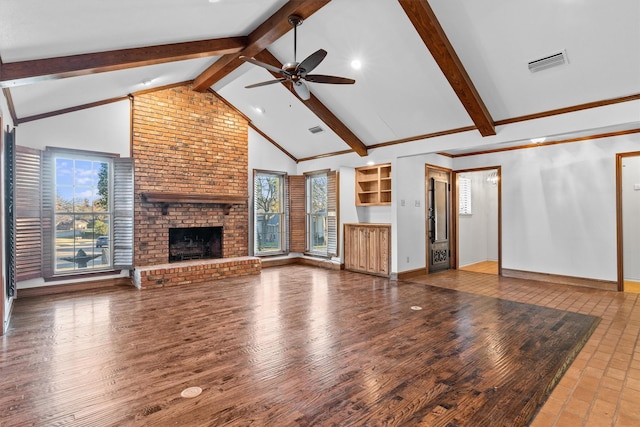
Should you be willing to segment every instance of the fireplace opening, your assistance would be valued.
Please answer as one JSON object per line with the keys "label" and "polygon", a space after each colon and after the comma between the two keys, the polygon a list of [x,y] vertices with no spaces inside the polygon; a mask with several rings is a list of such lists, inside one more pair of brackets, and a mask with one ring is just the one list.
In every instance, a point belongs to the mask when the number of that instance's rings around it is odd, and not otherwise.
{"label": "fireplace opening", "polygon": [[223,257],[223,227],[220,226],[216,227],[205,227],[169,228],[169,262],[174,262],[197,259],[210,259]]}

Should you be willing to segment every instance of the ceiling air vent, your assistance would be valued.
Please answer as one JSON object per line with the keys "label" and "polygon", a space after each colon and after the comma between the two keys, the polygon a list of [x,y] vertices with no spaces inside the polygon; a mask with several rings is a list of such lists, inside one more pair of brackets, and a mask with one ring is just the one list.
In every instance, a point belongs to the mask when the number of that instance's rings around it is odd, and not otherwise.
{"label": "ceiling air vent", "polygon": [[553,67],[562,65],[568,62],[565,51],[563,51],[549,56],[532,61],[528,63],[528,67],[531,72],[536,72],[544,70]]}
{"label": "ceiling air vent", "polygon": [[323,130],[320,126],[315,126],[311,128],[309,128],[309,130],[312,134],[316,134],[324,131]]}

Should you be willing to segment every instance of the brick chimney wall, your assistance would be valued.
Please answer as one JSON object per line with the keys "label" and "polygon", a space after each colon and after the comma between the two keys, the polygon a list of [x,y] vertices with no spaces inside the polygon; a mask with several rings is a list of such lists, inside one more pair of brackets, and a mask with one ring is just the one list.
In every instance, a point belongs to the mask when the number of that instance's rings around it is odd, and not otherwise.
{"label": "brick chimney wall", "polygon": [[210,92],[195,92],[185,85],[135,96],[133,100],[132,155],[135,161],[135,191],[136,195],[135,212],[134,260],[136,267],[168,263],[168,228],[219,226],[224,226],[223,249],[223,258],[244,257],[248,255],[248,207],[247,203],[234,205],[226,216],[222,205],[214,204],[177,203],[168,206],[167,214],[163,216],[161,203],[150,203],[142,200],[141,192],[161,192],[193,194],[248,196],[247,180],[248,166],[248,127],[245,119]]}

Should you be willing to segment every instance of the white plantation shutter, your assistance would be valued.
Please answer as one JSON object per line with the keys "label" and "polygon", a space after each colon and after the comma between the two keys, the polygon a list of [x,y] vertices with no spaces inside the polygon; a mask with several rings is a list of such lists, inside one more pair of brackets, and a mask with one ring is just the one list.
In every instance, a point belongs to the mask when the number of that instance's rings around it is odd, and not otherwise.
{"label": "white plantation shutter", "polygon": [[16,265],[17,281],[42,277],[42,249],[43,235],[41,215],[41,151],[39,150],[20,146],[16,146],[15,163],[15,204],[16,220],[15,224],[16,240]]}
{"label": "white plantation shutter", "polygon": [[288,199],[289,221],[289,248],[291,252],[298,252],[303,253],[306,249],[306,212],[305,208],[306,204],[305,194],[306,180],[305,176],[299,175],[290,175],[288,181],[289,201]]}
{"label": "white plantation shutter", "polygon": [[459,203],[459,215],[472,215],[471,192],[471,178],[458,177]]}
{"label": "white plantation shutter", "polygon": [[42,189],[42,222],[43,244],[42,248],[43,270],[43,277],[51,277],[54,273],[54,248],[55,244],[54,233],[55,195],[53,189],[54,181],[54,154],[49,148],[43,152],[42,171],[42,180],[43,184]]}
{"label": "white plantation shutter", "polygon": [[113,162],[114,169],[113,178],[114,185],[113,206],[113,265],[114,269],[133,269],[133,243],[134,221],[134,178],[133,159],[129,158],[116,158]]}
{"label": "white plantation shutter", "polygon": [[327,173],[328,178],[327,183],[327,208],[327,255],[332,256],[337,256],[338,236],[338,205],[339,207],[338,198],[338,174],[335,170]]}

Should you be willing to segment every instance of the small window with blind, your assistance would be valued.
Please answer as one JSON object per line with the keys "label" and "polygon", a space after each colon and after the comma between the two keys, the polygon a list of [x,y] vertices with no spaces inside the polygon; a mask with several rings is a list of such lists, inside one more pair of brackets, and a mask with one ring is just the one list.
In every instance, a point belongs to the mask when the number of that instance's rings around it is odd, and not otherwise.
{"label": "small window with blind", "polygon": [[472,208],[471,185],[471,179],[464,177],[459,177],[458,180],[459,207],[459,215],[472,215]]}

